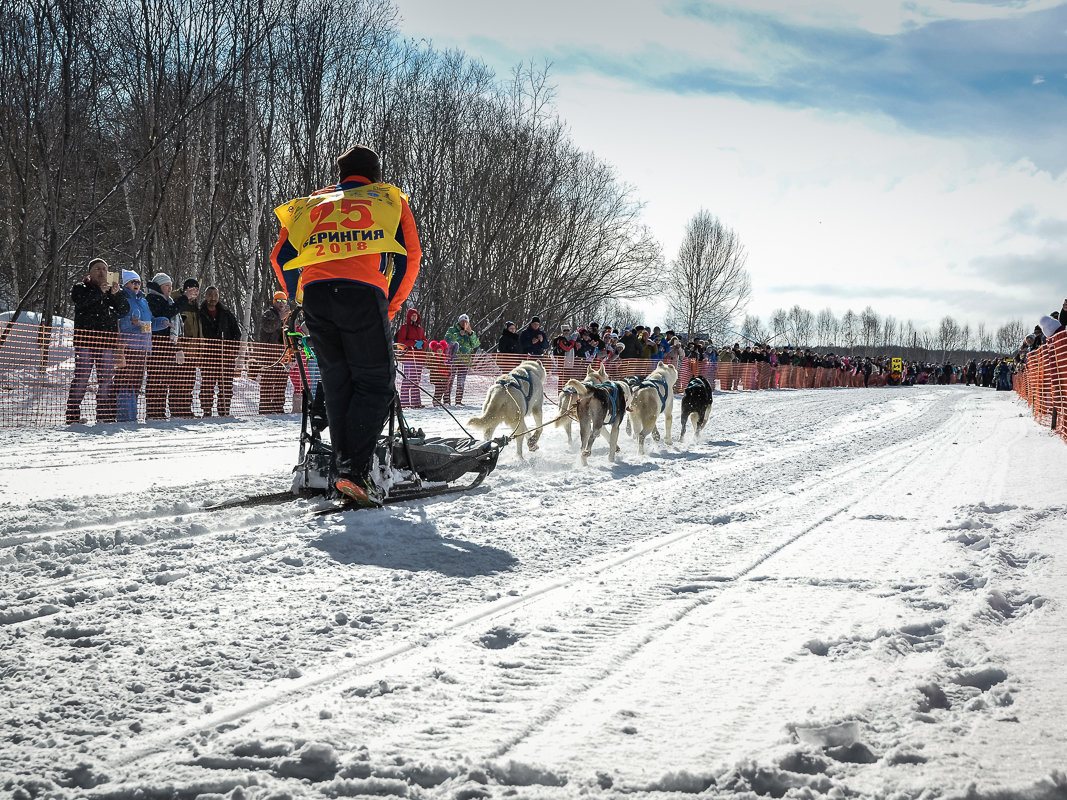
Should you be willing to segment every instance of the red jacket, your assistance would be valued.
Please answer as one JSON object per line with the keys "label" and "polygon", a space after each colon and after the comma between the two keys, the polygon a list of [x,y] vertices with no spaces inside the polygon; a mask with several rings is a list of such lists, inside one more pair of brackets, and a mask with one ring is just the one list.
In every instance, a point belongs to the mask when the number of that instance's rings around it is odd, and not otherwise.
{"label": "red jacket", "polygon": [[[397,342],[402,345],[407,349],[420,349],[425,348],[426,342],[426,338],[424,330],[422,326],[418,324],[421,320],[419,313],[416,309],[409,309],[406,316],[406,322],[400,327],[397,337]],[[422,342],[421,348],[417,346],[416,342]]]}

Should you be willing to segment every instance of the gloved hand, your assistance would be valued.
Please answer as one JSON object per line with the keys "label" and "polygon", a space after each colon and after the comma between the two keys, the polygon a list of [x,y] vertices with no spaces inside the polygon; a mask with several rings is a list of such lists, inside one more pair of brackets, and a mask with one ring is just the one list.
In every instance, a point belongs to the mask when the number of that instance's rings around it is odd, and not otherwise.
{"label": "gloved hand", "polygon": [[423,349],[424,345],[424,340],[416,340],[414,344],[415,348],[418,349]]}
{"label": "gloved hand", "polygon": [[283,323],[283,334],[287,341],[290,334],[296,333],[297,316],[301,314],[302,308],[298,305],[294,304],[289,314]]}

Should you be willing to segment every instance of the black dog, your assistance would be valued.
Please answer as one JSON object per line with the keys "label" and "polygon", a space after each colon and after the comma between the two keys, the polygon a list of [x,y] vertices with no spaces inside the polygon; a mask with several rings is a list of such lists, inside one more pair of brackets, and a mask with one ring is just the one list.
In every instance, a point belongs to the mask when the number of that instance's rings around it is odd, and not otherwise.
{"label": "black dog", "polygon": [[694,376],[687,384],[685,388],[681,406],[681,429],[678,441],[683,441],[687,423],[692,415],[697,435],[702,431],[713,403],[713,386],[707,379],[701,376]]}

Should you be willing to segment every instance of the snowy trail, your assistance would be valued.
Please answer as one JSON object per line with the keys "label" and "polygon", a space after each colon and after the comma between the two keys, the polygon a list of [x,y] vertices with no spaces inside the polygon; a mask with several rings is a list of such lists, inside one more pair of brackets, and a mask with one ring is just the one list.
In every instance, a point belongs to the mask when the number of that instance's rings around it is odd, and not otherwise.
{"label": "snowy trail", "polygon": [[[621,462],[609,466],[601,445],[584,471],[560,431],[547,431],[540,451],[521,463],[508,451],[485,488],[458,499],[313,518],[308,501],[202,513],[200,503],[283,488],[294,449],[292,418],[166,429],[167,448],[155,454],[134,432],[109,432],[105,456],[92,455],[96,437],[61,431],[10,434],[37,468],[0,472],[0,486],[30,493],[0,507],[0,671],[6,698],[0,773],[43,777],[102,798],[174,790],[180,796],[252,785],[251,795],[283,789],[298,797],[362,793],[452,797],[522,785],[525,796],[568,797],[586,790],[725,795],[757,789],[916,796],[928,787],[960,793],[980,775],[993,787],[1034,784],[1065,764],[1067,704],[1049,636],[1064,632],[1067,455],[1005,395],[950,388],[719,394],[704,440],[657,448],[643,460],[627,440]],[[1032,460],[1046,464],[1055,489],[1025,480]],[[138,473],[125,492],[78,496],[124,477]],[[62,499],[47,490],[58,473],[72,490]],[[413,420],[429,429],[445,423],[425,411]]]}

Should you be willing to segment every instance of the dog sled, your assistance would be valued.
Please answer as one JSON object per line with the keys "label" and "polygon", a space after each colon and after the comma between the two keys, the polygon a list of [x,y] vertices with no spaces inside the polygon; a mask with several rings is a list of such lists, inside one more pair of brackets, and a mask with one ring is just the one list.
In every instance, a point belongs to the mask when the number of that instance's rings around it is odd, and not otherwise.
{"label": "dog sled", "polygon": [[[386,428],[378,440],[371,475],[372,480],[384,490],[386,504],[470,491],[479,486],[496,466],[502,448],[508,441],[507,436],[481,442],[471,437],[430,437],[421,430],[407,425],[398,396],[395,391]],[[328,425],[321,397],[315,398],[308,376],[306,358],[312,354],[304,334],[292,330],[288,335],[295,354],[302,387],[302,418],[298,462],[293,471],[292,494],[303,496],[325,495],[336,500],[332,447],[321,436]]]}

